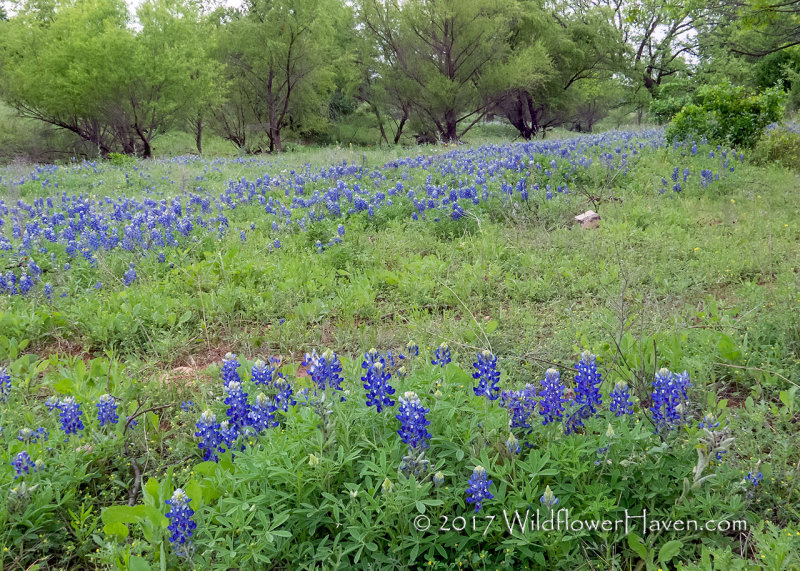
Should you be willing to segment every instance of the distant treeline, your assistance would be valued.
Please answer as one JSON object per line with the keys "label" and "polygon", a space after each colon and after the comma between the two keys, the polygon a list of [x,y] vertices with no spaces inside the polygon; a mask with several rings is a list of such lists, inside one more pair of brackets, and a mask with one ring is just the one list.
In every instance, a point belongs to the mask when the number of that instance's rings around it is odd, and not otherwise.
{"label": "distant treeline", "polygon": [[331,142],[331,124],[368,116],[378,143],[456,141],[488,117],[505,121],[525,140],[557,127],[589,132],[606,116],[669,119],[700,85],[729,81],[755,91],[778,85],[791,92],[800,68],[800,29],[792,25],[800,4],[657,0],[246,0],[240,8],[223,7],[201,0],[146,0],[133,14],[123,0],[27,0],[0,7],[0,97],[17,117],[33,119],[69,134],[58,139],[68,150],[105,156],[113,152],[151,157],[154,138],[174,129],[192,132],[198,152],[202,152],[204,134],[211,132],[246,152],[281,152],[288,141],[323,144]]}

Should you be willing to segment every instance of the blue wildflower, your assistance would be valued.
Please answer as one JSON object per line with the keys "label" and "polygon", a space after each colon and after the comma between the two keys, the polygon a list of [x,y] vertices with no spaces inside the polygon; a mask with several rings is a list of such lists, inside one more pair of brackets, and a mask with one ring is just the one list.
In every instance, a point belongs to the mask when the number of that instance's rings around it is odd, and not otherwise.
{"label": "blue wildflower", "polygon": [[0,402],[6,402],[11,393],[12,383],[11,377],[7,369],[8,368],[0,367]]}
{"label": "blue wildflower", "polygon": [[68,437],[72,434],[77,434],[84,429],[84,425],[80,417],[83,413],[74,396],[70,396],[63,399],[59,402],[61,428]]}
{"label": "blue wildflower", "polygon": [[596,357],[588,351],[584,351],[581,355],[581,361],[574,366],[577,372],[575,379],[575,400],[578,404],[587,406],[590,414],[597,413],[597,406],[602,405],[602,398],[599,387],[602,382],[601,374],[598,372],[596,364]]}
{"label": "blue wildflower", "polygon": [[240,365],[236,355],[229,352],[223,357],[222,372],[222,379],[225,386],[232,382],[242,382],[238,372]]}
{"label": "blue wildflower", "polygon": [[633,404],[630,400],[630,389],[626,382],[618,382],[610,393],[611,402],[609,407],[610,411],[615,413],[615,416],[629,415],[633,413]]}
{"label": "blue wildflower", "polygon": [[539,404],[539,412],[543,419],[542,424],[546,425],[551,422],[561,420],[563,415],[565,399],[564,396],[565,387],[560,380],[560,373],[556,370],[551,368],[546,371],[545,378],[541,383],[541,389],[539,394],[542,398]]}
{"label": "blue wildflower", "polygon": [[538,406],[537,393],[535,387],[531,384],[527,384],[525,388],[517,391],[505,391],[501,393],[499,403],[501,407],[506,408],[510,417],[509,426],[512,429],[531,429],[530,419],[531,415],[536,411]]}
{"label": "blue wildflower", "polygon": [[510,454],[517,454],[521,452],[521,447],[517,438],[511,433],[508,438],[506,442],[506,447]]}
{"label": "blue wildflower", "polygon": [[747,481],[751,483],[755,487],[757,487],[763,479],[763,472],[758,472],[755,476],[752,472],[748,472],[748,474],[745,479]]}
{"label": "blue wildflower", "polygon": [[247,402],[247,394],[243,390],[240,382],[232,381],[224,389],[227,395],[223,402],[229,406],[226,412],[232,426],[239,431],[248,424],[250,408]]}
{"label": "blue wildflower", "polygon": [[[396,403],[391,397],[396,391],[389,383],[391,376],[385,369],[385,362],[383,358],[374,361],[377,352],[374,348],[365,354],[365,360],[361,365],[367,371],[365,376],[361,377],[366,392],[366,402],[367,406],[375,406],[379,414],[385,407],[391,407]],[[369,362],[371,357],[373,362]]]}
{"label": "blue wildflower", "polygon": [[446,343],[441,343],[434,353],[434,359],[430,362],[433,364],[442,367],[451,362],[451,351]]}
{"label": "blue wildflower", "polygon": [[35,467],[27,451],[22,451],[16,454],[11,462],[12,467],[14,468],[16,473],[13,479],[17,479],[24,474],[30,474],[30,469]]}
{"label": "blue wildflower", "polygon": [[423,407],[417,394],[410,391],[404,394],[400,399],[399,414],[395,417],[402,423],[398,433],[402,441],[410,448],[416,448],[427,449],[429,445],[428,441],[431,437],[430,433],[427,431],[427,427],[431,422],[424,416],[431,410]]}
{"label": "blue wildflower", "polygon": [[409,341],[406,347],[406,353],[410,356],[418,356],[419,354],[419,346],[415,343],[413,341]]}
{"label": "blue wildflower", "polygon": [[556,505],[561,501],[555,495],[549,485],[547,485],[544,494],[540,498],[540,502],[545,506],[552,509]]}
{"label": "blue wildflower", "polygon": [[216,417],[211,410],[206,410],[201,416],[196,425],[197,430],[194,436],[200,439],[198,446],[204,453],[204,460],[218,462],[219,458],[218,453],[224,452],[223,440],[220,432],[221,424],[216,422]]}
{"label": "blue wildflower", "polygon": [[181,405],[181,409],[185,412],[191,412],[194,410],[195,404],[193,401],[182,401],[180,407]]}
{"label": "blue wildflower", "polygon": [[35,430],[26,427],[19,430],[17,439],[22,442],[28,444],[37,442],[41,439],[46,442],[49,438],[49,433],[43,426]]}
{"label": "blue wildflower", "polygon": [[468,485],[466,490],[467,498],[467,503],[474,504],[476,514],[481,509],[484,501],[494,497],[489,490],[489,487],[493,481],[489,479],[486,470],[481,466],[476,466],[471,476],[468,481]]}
{"label": "blue wildflower", "polygon": [[275,412],[277,408],[272,400],[267,397],[264,393],[259,393],[256,397],[254,403],[249,412],[249,423],[257,432],[261,432],[269,428],[276,427],[280,424],[275,419]]}
{"label": "blue wildflower", "polygon": [[165,502],[170,508],[166,515],[170,522],[167,529],[172,533],[169,540],[173,547],[174,553],[179,557],[189,559],[194,551],[193,543],[191,539],[197,524],[192,519],[194,512],[189,506],[190,500],[186,494],[182,489],[177,488],[170,499]]}
{"label": "blue wildflower", "polygon": [[138,278],[135,268],[135,265],[131,262],[128,270],[124,273],[123,278],[124,284],[129,287],[133,282],[137,280]]}
{"label": "blue wildflower", "polygon": [[315,351],[310,354],[306,354],[303,365],[308,367],[308,371],[316,385],[318,390],[324,391],[327,387],[338,391],[342,390],[341,383],[343,379],[340,374],[342,371],[342,367],[337,355],[332,350],[326,350],[321,357]]}
{"label": "blue wildflower", "polygon": [[688,398],[687,390],[691,383],[687,372],[680,374],[671,373],[667,368],[662,368],[656,373],[652,391],[652,404],[650,409],[657,431],[664,429],[672,429],[683,420],[687,412]]}
{"label": "blue wildflower", "polygon": [[485,350],[477,354],[477,360],[473,365],[477,372],[473,373],[473,378],[478,380],[478,386],[473,388],[475,396],[484,396],[492,401],[497,399],[501,390],[498,385],[500,377],[500,373],[497,368],[497,356],[493,355],[490,351]]}
{"label": "blue wildflower", "polygon": [[113,396],[105,394],[101,396],[96,404],[98,411],[98,419],[102,428],[106,423],[117,424],[119,418],[116,412],[117,408],[117,404]]}

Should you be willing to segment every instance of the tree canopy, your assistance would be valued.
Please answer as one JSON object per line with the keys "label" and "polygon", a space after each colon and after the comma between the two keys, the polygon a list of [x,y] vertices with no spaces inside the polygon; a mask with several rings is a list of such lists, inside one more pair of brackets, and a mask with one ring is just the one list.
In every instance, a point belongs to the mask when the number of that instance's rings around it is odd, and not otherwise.
{"label": "tree canopy", "polygon": [[757,91],[776,87],[800,91],[800,61],[797,5],[777,2],[742,3],[662,0],[271,0],[247,0],[238,9],[183,0],[146,0],[133,12],[123,0],[21,0],[0,11],[0,98],[20,115],[73,134],[81,153],[152,155],[154,138],[172,129],[191,131],[201,153],[204,132],[215,132],[244,152],[284,151],[287,136],[294,142],[328,142],[335,126],[351,117],[365,117],[379,134],[377,143],[457,141],[483,120],[506,120],[523,140],[543,135],[554,126],[588,132],[601,121],[665,120],[676,114],[702,83],[726,81]]}

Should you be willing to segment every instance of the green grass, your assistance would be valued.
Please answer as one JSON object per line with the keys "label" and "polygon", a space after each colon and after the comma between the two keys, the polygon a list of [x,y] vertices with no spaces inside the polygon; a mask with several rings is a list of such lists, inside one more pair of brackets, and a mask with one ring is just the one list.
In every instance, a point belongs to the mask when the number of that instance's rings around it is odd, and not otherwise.
{"label": "green grass", "polygon": [[[307,232],[281,236],[281,250],[270,251],[271,232],[261,221],[262,207],[244,205],[229,213],[231,231],[221,241],[207,235],[169,252],[166,265],[149,258],[137,261],[138,282],[125,288],[120,278],[134,256],[120,252],[101,258],[96,269],[77,259],[70,273],[50,278],[61,297],[0,298],[1,359],[9,360],[26,382],[26,402],[40,404],[54,384],[71,377],[75,386],[103,392],[106,381],[130,398],[147,395],[149,405],[190,399],[203,404],[215,402],[219,361],[229,350],[245,360],[281,354],[287,375],[295,371],[305,352],[328,347],[344,357],[347,387],[359,391],[360,355],[369,347],[398,350],[414,339],[428,358],[439,343],[448,343],[459,366],[444,372],[445,398],[434,403],[432,462],[444,469],[459,498],[468,474],[455,468],[470,461],[493,464],[495,483],[517,481],[502,453],[507,421],[503,409],[484,410],[471,396],[469,370],[477,350],[488,349],[501,356],[504,389],[540,379],[553,363],[569,369],[583,349],[591,349],[610,370],[609,384],[619,380],[616,367],[664,366],[691,373],[698,413],[711,412],[730,422],[736,442],[719,468],[719,478],[688,499],[680,481],[691,476],[699,430],[662,455],[653,453],[650,431],[639,425],[622,429],[614,466],[634,466],[612,477],[621,499],[636,490],[664,516],[744,516],[753,534],[685,538],[659,535],[643,538],[647,568],[657,568],[659,550],[670,540],[684,540],[678,559],[699,569],[755,568],[762,555],[771,557],[768,569],[793,569],[800,565],[796,523],[800,517],[797,461],[800,354],[800,180],[794,172],[774,166],[737,165],[736,173],[705,190],[688,185],[682,193],[657,194],[661,177],[686,160],[699,169],[704,158],[684,158],[674,151],[649,151],[625,178],[601,187],[595,178],[580,192],[552,201],[535,199],[515,210],[488,203],[457,222],[415,223],[401,206],[348,217],[344,242],[319,254],[313,244],[336,233],[336,219],[314,223]],[[381,480],[395,471],[401,448],[380,448],[396,431],[392,415],[376,423],[353,405],[338,412],[334,444],[319,435],[310,409],[292,414],[285,428],[292,441],[276,430],[233,464],[202,465],[203,477],[195,476],[205,525],[218,525],[212,536],[199,534],[205,553],[195,564],[225,567],[236,563],[235,545],[224,538],[241,533],[245,569],[268,564],[251,553],[260,549],[274,565],[361,565],[379,545],[387,567],[424,566],[429,558],[439,568],[481,568],[486,556],[497,565],[548,565],[554,568],[636,568],[641,555],[631,539],[559,536],[559,548],[544,538],[527,547],[499,534],[487,545],[471,538],[459,549],[457,535],[442,536],[445,556],[430,542],[414,550],[414,564],[390,553],[409,553],[413,546],[392,535],[392,525],[408,525],[410,497],[423,492],[403,483],[403,501],[379,505]],[[146,546],[167,545],[160,532],[132,526],[131,539],[111,542],[98,519],[102,507],[125,503],[134,477],[119,457],[97,466],[100,450],[118,451],[112,441],[94,439],[98,455],[70,505],[88,509],[86,541],[102,553],[92,555],[80,544],[81,532],[47,531],[76,552],[50,560],[78,568],[125,559],[125,550],[155,565],[159,558]],[[146,475],[145,502],[162,508],[173,484],[184,486],[199,459],[191,439],[195,416],[171,410],[139,418],[152,431],[128,438]],[[601,418],[580,445],[549,432],[537,437],[534,450],[553,459],[538,479],[589,514],[613,509],[588,468],[611,418]],[[222,190],[227,180],[349,160],[374,165],[408,154],[403,150],[354,149],[346,146],[265,158],[267,165],[229,163],[207,171],[203,184]],[[123,168],[106,167],[99,175],[65,174],[58,189],[104,195],[123,191],[143,196],[149,184],[168,195],[197,185],[198,165],[146,164],[151,177],[126,188]],[[308,524],[325,530],[331,522],[314,510],[300,517],[300,497],[323,492],[340,498],[323,509],[346,519],[352,545],[362,545],[360,563],[341,545],[320,544]],[[280,536],[267,546],[263,533],[273,524],[239,520],[241,504],[291,514],[295,544]],[[401,388],[430,396],[440,372],[419,362]],[[48,193],[35,183],[7,187],[5,203]],[[350,514],[343,483],[357,485],[371,500]],[[598,229],[581,229],[571,218],[591,207],[602,215]],[[754,498],[739,483],[749,470],[762,470],[766,477]],[[3,424],[34,423],[32,412],[6,411]],[[6,541],[20,541],[9,504],[5,505]],[[44,365],[23,361],[14,346],[23,340]],[[30,555],[7,560],[12,570],[44,550],[26,552],[17,542],[13,548]],[[74,368],[94,357],[97,369],[80,379]],[[309,470],[311,453],[319,456],[330,477]],[[511,506],[518,492],[511,483],[498,492]],[[307,492],[297,490],[299,474],[308,471]],[[236,230],[257,223],[242,244]],[[533,452],[520,472],[535,474]],[[186,145],[177,138],[162,143],[173,150]],[[356,516],[362,510],[378,519],[369,524]],[[458,411],[453,424],[441,419]],[[454,456],[462,444],[468,456]],[[745,545],[746,558],[733,557]]]}

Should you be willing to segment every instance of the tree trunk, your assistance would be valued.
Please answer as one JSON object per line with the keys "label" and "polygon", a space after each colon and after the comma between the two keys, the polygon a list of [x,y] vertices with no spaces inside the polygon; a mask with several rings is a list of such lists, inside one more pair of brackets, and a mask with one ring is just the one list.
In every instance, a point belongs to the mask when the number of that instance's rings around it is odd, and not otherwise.
{"label": "tree trunk", "polygon": [[202,154],[202,138],[203,122],[202,117],[197,117],[195,124],[196,146],[198,154]]}
{"label": "tree trunk", "polygon": [[370,107],[371,106],[376,117],[381,137],[381,138],[388,146],[389,144],[380,112],[378,108],[374,103],[370,103]]}
{"label": "tree trunk", "polygon": [[450,108],[445,114],[445,128],[442,137],[445,142],[452,142],[458,140],[457,129],[457,117],[455,111]]}
{"label": "tree trunk", "polygon": [[404,126],[407,120],[408,116],[408,112],[404,110],[403,114],[397,128],[394,138],[394,144],[398,144],[403,132]]}

